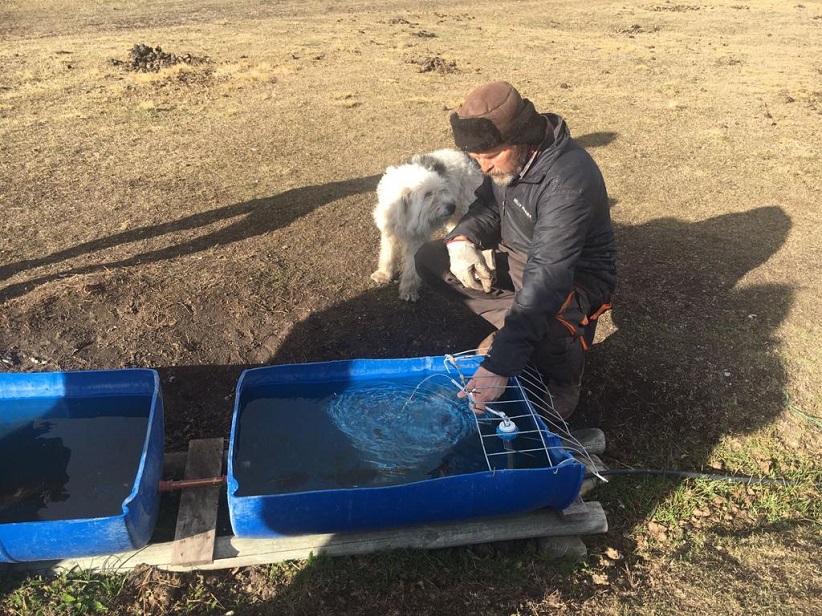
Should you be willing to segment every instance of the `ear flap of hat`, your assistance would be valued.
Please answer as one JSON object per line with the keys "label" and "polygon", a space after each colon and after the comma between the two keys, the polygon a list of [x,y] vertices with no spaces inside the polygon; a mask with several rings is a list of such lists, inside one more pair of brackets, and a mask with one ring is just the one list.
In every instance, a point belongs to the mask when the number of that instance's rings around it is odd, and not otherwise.
{"label": "ear flap of hat", "polygon": [[466,118],[461,118],[455,111],[450,117],[450,121],[456,146],[463,151],[472,152],[482,152],[495,148],[504,142],[502,136],[494,123],[489,119],[484,117]]}
{"label": "ear flap of hat", "polygon": [[513,121],[507,133],[503,138],[506,143],[513,144],[536,144],[542,142],[545,136],[546,128],[546,119],[537,112],[532,102],[527,99],[523,99],[524,106],[522,110]]}

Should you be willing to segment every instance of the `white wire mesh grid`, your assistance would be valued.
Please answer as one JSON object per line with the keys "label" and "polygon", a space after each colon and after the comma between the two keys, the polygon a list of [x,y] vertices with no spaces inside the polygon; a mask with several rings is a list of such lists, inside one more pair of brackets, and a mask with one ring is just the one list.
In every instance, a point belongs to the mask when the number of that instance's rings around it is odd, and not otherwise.
{"label": "white wire mesh grid", "polygon": [[[551,395],[540,372],[529,364],[520,375],[510,378],[506,389],[515,390],[513,396],[485,405],[492,412],[474,416],[489,471],[494,471],[497,467],[491,460],[498,456],[509,456],[513,453],[544,459],[547,466],[553,466],[561,451],[569,451],[574,455],[586,458],[590,463],[590,468],[597,467],[581,442],[574,437],[568,425],[555,409]],[[455,382],[463,391],[483,357],[474,350],[444,356],[446,369],[458,377],[460,383]],[[500,415],[514,421],[520,429],[517,438],[508,442],[512,448],[514,443],[520,442],[517,448],[489,452],[486,443],[489,439],[501,439],[495,429],[501,420]],[[543,430],[539,428],[538,416],[551,432],[564,441],[558,446],[549,444]],[[573,461],[573,458],[565,457],[556,466]],[[505,411],[515,409],[515,414],[509,414]],[[521,429],[522,424],[528,425],[527,429]]]}

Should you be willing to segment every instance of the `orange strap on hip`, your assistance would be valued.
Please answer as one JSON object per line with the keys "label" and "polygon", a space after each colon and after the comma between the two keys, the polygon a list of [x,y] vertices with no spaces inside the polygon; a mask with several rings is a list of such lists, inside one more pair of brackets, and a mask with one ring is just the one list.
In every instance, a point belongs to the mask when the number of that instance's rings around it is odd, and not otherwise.
{"label": "orange strap on hip", "polygon": [[[589,347],[583,336],[578,334],[577,329],[561,315],[573,300],[574,292],[572,291],[561,307],[558,313],[555,317],[570,333],[572,337],[579,339],[584,351],[588,351]],[[584,316],[580,323],[584,327],[591,321],[595,321],[600,316],[612,308],[611,303],[604,303],[590,316]]]}
{"label": "orange strap on hip", "polygon": [[561,315],[568,307],[570,305],[574,298],[575,291],[571,291],[566,299],[561,306],[558,312],[557,311],[557,316]]}
{"label": "orange strap on hip", "polygon": [[597,311],[590,316],[585,316],[580,323],[584,326],[590,322],[595,320],[604,313],[611,309],[611,303],[603,303]]}
{"label": "orange strap on hip", "polygon": [[[584,350],[587,350],[588,346],[583,336],[579,335],[577,329],[566,319],[562,315],[571,303],[573,301],[575,292],[573,290],[568,296],[555,317],[570,333],[572,337],[580,340]],[[587,318],[583,317],[582,325],[584,326],[587,322]]]}
{"label": "orange strap on hip", "polygon": [[611,303],[603,303],[600,307],[594,314],[589,317],[590,320],[596,320],[600,316],[612,308]]}

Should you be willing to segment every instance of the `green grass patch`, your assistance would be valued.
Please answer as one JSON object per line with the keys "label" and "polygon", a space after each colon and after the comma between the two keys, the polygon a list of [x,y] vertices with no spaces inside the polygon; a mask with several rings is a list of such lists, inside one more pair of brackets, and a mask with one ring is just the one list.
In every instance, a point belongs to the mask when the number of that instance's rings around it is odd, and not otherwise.
{"label": "green grass patch", "polygon": [[80,571],[65,572],[57,577],[7,575],[0,579],[0,594],[4,595],[0,603],[0,612],[10,616],[35,614],[46,616],[64,614],[78,615],[108,613],[108,605],[112,604],[123,589],[126,577],[113,575],[98,575]]}

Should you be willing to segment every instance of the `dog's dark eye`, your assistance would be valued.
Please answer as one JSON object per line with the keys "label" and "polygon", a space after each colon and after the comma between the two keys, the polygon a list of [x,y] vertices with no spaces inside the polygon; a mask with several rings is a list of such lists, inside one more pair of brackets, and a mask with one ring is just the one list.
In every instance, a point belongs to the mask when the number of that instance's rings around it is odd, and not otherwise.
{"label": "dog's dark eye", "polygon": [[428,199],[432,198],[433,194],[431,191],[427,191],[424,195],[424,199]]}

